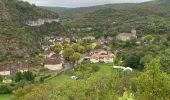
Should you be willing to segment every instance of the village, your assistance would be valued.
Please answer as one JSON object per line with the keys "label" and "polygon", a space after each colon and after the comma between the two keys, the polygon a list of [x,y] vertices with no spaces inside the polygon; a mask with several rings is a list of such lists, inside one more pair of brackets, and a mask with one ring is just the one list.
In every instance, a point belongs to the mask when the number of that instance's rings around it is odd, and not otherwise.
{"label": "village", "polygon": [[[100,63],[113,63],[114,59],[116,56],[116,51],[112,51],[111,47],[108,45],[111,41],[115,39],[116,40],[125,41],[129,40],[133,38],[137,38],[136,31],[137,30],[132,30],[131,33],[121,33],[119,34],[115,37],[109,37],[111,36],[106,37],[102,37],[97,39],[93,36],[88,36],[84,37],[76,36],[71,37],[63,36],[55,36],[45,37],[42,44],[42,60],[41,65],[50,72],[57,75],[57,74],[69,69],[71,69],[80,64],[83,62]],[[25,59],[15,64],[11,63],[0,65],[0,75],[6,77],[3,79],[3,83],[11,83],[12,81],[10,76],[14,75],[18,72],[22,72],[21,73],[25,72],[30,71],[31,67],[29,65],[29,61]]]}

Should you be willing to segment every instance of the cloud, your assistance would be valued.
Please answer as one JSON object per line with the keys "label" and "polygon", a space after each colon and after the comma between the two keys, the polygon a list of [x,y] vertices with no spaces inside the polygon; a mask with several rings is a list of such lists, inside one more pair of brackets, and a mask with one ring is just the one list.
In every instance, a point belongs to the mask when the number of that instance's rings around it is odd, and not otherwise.
{"label": "cloud", "polygon": [[100,5],[104,4],[117,3],[138,3],[143,2],[150,1],[152,0],[24,0],[22,1],[27,1],[31,3],[35,4],[39,6],[52,6],[67,7],[84,7],[89,6]]}

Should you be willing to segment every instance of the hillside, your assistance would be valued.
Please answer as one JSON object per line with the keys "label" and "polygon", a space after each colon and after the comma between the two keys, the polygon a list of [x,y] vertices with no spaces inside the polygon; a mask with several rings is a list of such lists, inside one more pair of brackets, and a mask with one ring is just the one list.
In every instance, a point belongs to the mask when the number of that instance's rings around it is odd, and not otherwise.
{"label": "hillside", "polygon": [[[111,34],[113,35],[120,32],[128,32],[133,28],[137,29],[138,35],[147,34],[162,34],[169,33],[170,31],[169,27],[170,23],[169,18],[170,14],[170,4],[169,0],[155,0],[153,1],[136,4],[113,4],[105,5],[90,7],[74,8],[66,9],[62,8],[62,10],[57,8],[50,8],[50,10],[55,11],[60,13],[60,17],[64,19],[65,24],[71,31],[73,33],[94,33],[102,35],[107,34]],[[75,31],[80,29],[81,28],[88,28],[90,27],[93,29],[90,31]]]}
{"label": "hillside", "polygon": [[101,5],[88,7],[72,8],[56,7],[40,7],[42,8],[46,8],[44,9],[50,10],[54,12],[57,12],[62,19],[66,20],[70,20],[81,16],[88,13],[93,12],[97,10],[108,8],[113,8],[120,9],[128,7],[132,7],[136,4],[132,4],[128,3],[130,4],[113,4],[115,5],[111,4]]}
{"label": "hillside", "polygon": [[[21,59],[25,58],[25,59],[36,54],[39,50],[40,46],[40,41],[43,37],[46,32],[47,35],[51,35],[48,33],[52,32],[49,30],[45,30],[44,32],[44,28],[48,28],[48,27],[50,24],[49,23],[45,24],[40,27],[31,27],[26,25],[26,22],[29,20],[37,20],[41,18],[58,18],[58,14],[39,8],[34,5],[30,5],[29,3],[20,1],[18,0],[0,0],[0,31],[1,29],[0,34],[0,63],[12,61],[14,62]],[[52,23],[56,25],[56,28],[50,30],[56,31],[56,35],[62,27],[59,23],[54,23],[56,22]],[[57,27],[61,27],[60,29]],[[42,29],[43,26],[43,31]]]}
{"label": "hillside", "polygon": [[105,32],[105,33],[117,31],[118,32],[126,31],[130,31],[133,28],[137,29],[138,33],[144,34],[143,33],[148,34],[146,33],[153,34],[159,34],[168,33],[170,30],[168,26],[170,25],[169,16],[170,16],[169,12],[170,13],[169,7],[170,3],[165,1],[152,1],[152,2],[137,4],[131,7],[126,7],[121,9],[111,8],[107,8],[94,11],[90,13],[85,14],[80,17],[74,19],[69,23],[67,23],[68,26],[72,28],[91,27],[93,28],[93,33],[97,31],[98,30],[100,30],[100,34]]}

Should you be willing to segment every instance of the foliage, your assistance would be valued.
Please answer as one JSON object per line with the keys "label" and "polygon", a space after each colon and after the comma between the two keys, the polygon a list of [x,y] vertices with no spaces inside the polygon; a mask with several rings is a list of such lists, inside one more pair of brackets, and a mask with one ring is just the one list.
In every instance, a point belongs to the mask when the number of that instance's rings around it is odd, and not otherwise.
{"label": "foliage", "polygon": [[133,94],[126,91],[125,91],[122,97],[119,97],[119,100],[135,100],[134,97],[134,95]]}
{"label": "foliage", "polygon": [[77,74],[78,76],[78,77],[82,78],[86,78],[90,77],[91,74],[98,71],[99,70],[99,66],[90,64],[91,63],[86,63],[84,64],[78,65],[78,66],[74,68],[76,76]]}
{"label": "foliage", "polygon": [[170,62],[170,49],[166,49],[163,54],[162,53],[160,60],[161,68],[165,73],[166,71],[169,75],[170,71],[170,66],[169,68]]}
{"label": "foliage", "polygon": [[25,88],[20,88],[12,93],[14,93],[14,100],[32,100],[30,99],[36,100],[40,100],[40,99],[44,100],[48,100],[47,86],[43,84],[33,84],[35,85],[30,85],[23,87]]}
{"label": "foliage", "polygon": [[170,90],[169,89],[170,85],[169,87],[170,80],[169,76],[165,73],[160,70],[160,60],[158,59],[153,59],[150,63],[146,64],[145,69],[145,70],[139,77],[137,80],[137,89],[138,99],[141,100],[145,100],[143,99],[148,100],[153,99],[157,100],[164,99],[164,100],[170,98],[169,95],[168,95]]}
{"label": "foliage", "polygon": [[60,44],[55,44],[52,49],[55,53],[59,54],[60,53],[62,49],[62,45]]}
{"label": "foliage", "polygon": [[4,84],[0,84],[0,94],[6,94],[11,92],[10,89],[10,87],[9,86]]}
{"label": "foliage", "polygon": [[63,52],[63,57],[67,60],[69,60],[69,58],[73,53],[74,55],[75,50],[74,52],[74,49],[70,48],[66,48]]}
{"label": "foliage", "polygon": [[70,61],[74,63],[75,63],[81,59],[82,58],[82,54],[78,53],[76,53],[76,52],[72,54],[69,58]]}
{"label": "foliage", "polygon": [[143,69],[143,65],[140,64],[140,61],[143,55],[144,54],[140,53],[136,52],[138,53],[132,53],[126,56],[124,63],[125,63],[125,66],[127,66],[138,69]]}
{"label": "foliage", "polygon": [[35,77],[32,72],[28,71],[26,72],[22,72],[24,73],[18,72],[16,73],[15,78],[14,78],[16,82],[20,82],[22,80],[30,81],[33,82]]}

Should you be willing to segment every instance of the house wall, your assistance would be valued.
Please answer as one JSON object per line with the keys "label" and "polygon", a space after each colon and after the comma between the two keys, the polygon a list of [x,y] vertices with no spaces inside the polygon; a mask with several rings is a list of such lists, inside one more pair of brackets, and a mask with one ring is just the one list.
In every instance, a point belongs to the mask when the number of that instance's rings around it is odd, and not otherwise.
{"label": "house wall", "polygon": [[25,69],[23,70],[19,70],[21,73],[29,71],[27,70],[29,69]]}
{"label": "house wall", "polygon": [[97,59],[91,59],[89,60],[93,63],[98,63],[99,61],[99,59],[95,60]]}
{"label": "house wall", "polygon": [[53,71],[57,70],[61,70],[62,68],[62,64],[58,64],[54,65],[44,65],[44,67],[50,70],[55,70]]}
{"label": "house wall", "polygon": [[0,75],[5,76],[6,75],[10,75],[10,71],[0,71]]}
{"label": "house wall", "polygon": [[104,62],[107,63],[112,63],[113,62],[113,58],[107,59],[105,57]]}

